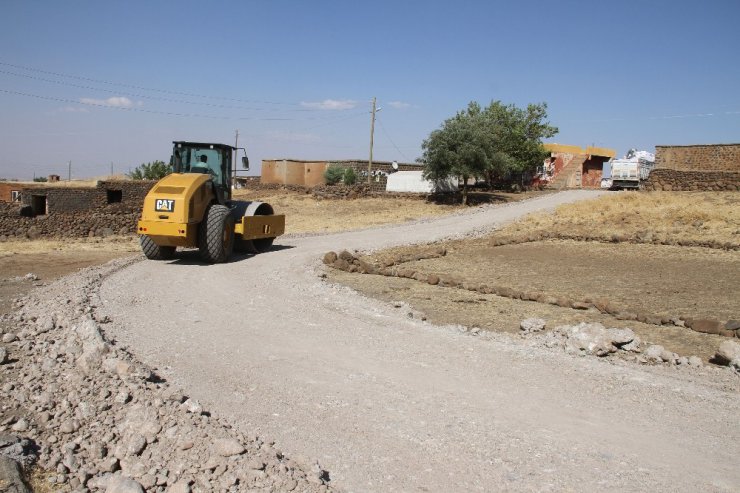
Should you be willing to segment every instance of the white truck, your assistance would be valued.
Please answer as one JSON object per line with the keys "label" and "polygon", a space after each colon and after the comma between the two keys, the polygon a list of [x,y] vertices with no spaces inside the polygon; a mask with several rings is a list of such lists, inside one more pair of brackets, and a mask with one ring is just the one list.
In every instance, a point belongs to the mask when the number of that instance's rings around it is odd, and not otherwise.
{"label": "white truck", "polygon": [[611,189],[639,189],[641,181],[646,180],[655,165],[655,158],[654,154],[644,151],[638,151],[634,149],[630,149],[627,153],[624,158],[611,160]]}

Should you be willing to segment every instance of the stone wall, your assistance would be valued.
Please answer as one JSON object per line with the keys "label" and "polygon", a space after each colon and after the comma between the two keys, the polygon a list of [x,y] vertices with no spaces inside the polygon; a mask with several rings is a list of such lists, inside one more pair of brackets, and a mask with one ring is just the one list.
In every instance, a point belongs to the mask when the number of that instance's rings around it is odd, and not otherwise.
{"label": "stone wall", "polygon": [[740,172],[740,144],[717,144],[712,145],[668,146],[656,146],[656,169],[670,169],[682,171],[721,171]]}
{"label": "stone wall", "polygon": [[9,204],[0,204],[0,240],[12,238],[28,238],[33,239],[41,237],[53,238],[101,236],[108,236],[114,234],[133,234],[141,212],[138,207],[134,210],[117,204],[96,210],[92,210],[62,213],[50,213],[46,215],[34,217],[25,217],[20,215],[20,206]]}
{"label": "stone wall", "polygon": [[41,187],[24,189],[22,193],[22,204],[32,207],[35,215],[42,214],[78,212],[102,208],[110,205],[119,204],[129,207],[140,208],[146,195],[156,182],[152,181],[99,181],[95,188],[83,187]]}
{"label": "stone wall", "polygon": [[72,237],[105,236],[113,234],[131,234],[135,232],[136,224],[139,218],[144,198],[156,181],[99,181],[95,188],[85,187],[36,187],[22,190],[22,204],[0,204],[0,238],[31,238],[46,237],[53,238]]}
{"label": "stone wall", "polygon": [[643,184],[644,190],[661,191],[740,191],[740,172],[718,171],[683,171],[668,169],[654,169],[651,173],[647,181]]}

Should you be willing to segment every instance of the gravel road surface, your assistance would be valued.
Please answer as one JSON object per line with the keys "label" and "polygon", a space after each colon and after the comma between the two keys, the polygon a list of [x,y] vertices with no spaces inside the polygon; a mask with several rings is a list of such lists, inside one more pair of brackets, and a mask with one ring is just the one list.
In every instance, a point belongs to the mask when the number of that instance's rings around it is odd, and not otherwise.
{"label": "gravel road surface", "polygon": [[740,442],[738,378],[728,369],[651,367],[571,356],[531,345],[502,334],[469,335],[458,327],[438,327],[408,316],[409,311],[360,296],[347,288],[328,284],[319,277],[321,255],[328,250],[353,249],[367,250],[483,232],[527,213],[594,196],[600,192],[569,191],[517,203],[480,208],[469,213],[407,225],[320,236],[279,238],[277,250],[258,256],[239,258],[228,264],[206,266],[187,256],[170,262],[140,261],[102,281],[100,314],[111,317],[105,333],[216,414],[226,417],[242,430],[276,440],[276,446],[291,456],[317,459],[330,472],[332,485],[350,491],[740,491],[740,470],[737,466]]}

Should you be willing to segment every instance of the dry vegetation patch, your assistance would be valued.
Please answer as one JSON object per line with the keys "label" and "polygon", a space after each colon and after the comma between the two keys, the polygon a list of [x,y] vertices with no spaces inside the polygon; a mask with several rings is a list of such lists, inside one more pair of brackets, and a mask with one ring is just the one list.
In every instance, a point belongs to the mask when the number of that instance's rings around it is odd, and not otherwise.
{"label": "dry vegetation patch", "polygon": [[[362,257],[363,261],[397,277],[369,276],[333,271],[329,277],[371,296],[407,302],[434,321],[477,326],[491,330],[517,332],[519,320],[537,315],[550,321],[550,326],[583,321],[600,321],[611,327],[632,327],[645,340],[661,344],[682,355],[697,354],[708,360],[722,339],[718,336],[698,333],[670,324],[689,318],[715,319],[723,322],[740,317],[740,290],[736,287],[740,271],[740,251],[733,246],[739,243],[740,217],[736,193],[615,193],[593,200],[560,207],[554,214],[536,214],[485,237],[444,242],[432,245],[394,248]],[[581,241],[543,238],[581,238],[601,241]],[[680,245],[704,244],[711,238],[710,248]],[[428,255],[436,251],[445,251],[445,256]],[[660,238],[660,243],[639,238]]]}
{"label": "dry vegetation patch", "polygon": [[258,200],[270,203],[278,214],[286,214],[286,233],[329,233],[370,227],[385,224],[396,224],[422,218],[442,216],[458,211],[462,207],[455,205],[439,205],[417,198],[361,198],[350,200],[318,200],[310,194],[283,190],[236,191],[235,198],[241,200]]}
{"label": "dry vegetation patch", "polygon": [[[415,220],[442,216],[464,211],[468,207],[461,206],[458,201],[454,203],[436,203],[422,196],[412,195],[408,197],[384,196],[355,198],[350,200],[334,199],[323,199],[313,196],[308,189],[304,192],[282,189],[257,188],[250,190],[236,190],[233,197],[238,200],[256,200],[270,203],[274,207],[276,214],[286,214],[286,233],[306,234],[315,233],[329,233],[367,228],[387,224],[398,224]],[[547,193],[534,191],[522,193],[498,192],[493,193],[483,192],[474,194],[476,203],[500,203],[521,201]]]}
{"label": "dry vegetation patch", "polygon": [[529,235],[544,235],[552,237],[609,241],[705,246],[740,249],[740,192],[616,192],[604,195],[596,199],[559,206],[554,214],[534,214],[501,230],[499,236],[525,237]]}

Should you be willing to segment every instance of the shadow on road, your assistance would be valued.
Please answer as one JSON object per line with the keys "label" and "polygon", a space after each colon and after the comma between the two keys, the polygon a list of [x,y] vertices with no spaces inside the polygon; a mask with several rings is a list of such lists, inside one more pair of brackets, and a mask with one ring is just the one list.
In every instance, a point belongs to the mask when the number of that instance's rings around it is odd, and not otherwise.
{"label": "shadow on road", "polygon": [[[200,257],[197,249],[188,249],[186,250],[180,250],[175,253],[175,258],[168,262],[170,265],[196,265],[206,267],[212,264],[203,261]],[[295,246],[289,245],[273,245],[270,250],[259,254],[245,253],[233,253],[227,263],[235,263],[247,260],[257,255],[266,255],[283,250],[295,248]]]}

